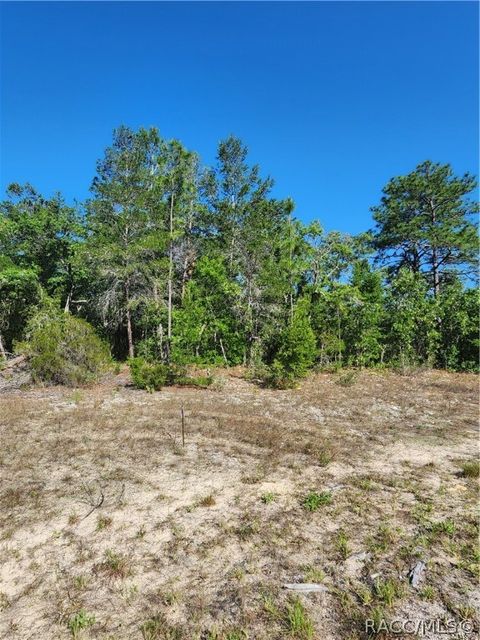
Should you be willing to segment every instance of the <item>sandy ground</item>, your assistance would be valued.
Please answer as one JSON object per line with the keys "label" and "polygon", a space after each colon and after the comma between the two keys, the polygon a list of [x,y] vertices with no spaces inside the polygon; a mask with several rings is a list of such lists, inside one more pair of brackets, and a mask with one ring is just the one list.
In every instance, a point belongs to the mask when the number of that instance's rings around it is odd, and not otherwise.
{"label": "sandy ground", "polygon": [[[478,458],[478,389],[476,376],[422,371],[405,376],[387,372],[312,375],[299,389],[285,391],[265,390],[242,378],[240,372],[220,372],[214,389],[170,388],[151,394],[130,388],[125,372],[92,389],[36,388],[4,391],[0,396],[1,453],[0,638],[58,640],[63,638],[229,640],[286,638],[336,640],[374,637],[365,621],[452,620],[459,630],[455,637],[475,638],[478,631],[478,521],[475,513],[479,479],[462,473],[464,463]],[[284,583],[312,582],[323,585],[321,591],[299,595],[282,587]],[[409,582],[408,573],[421,560],[427,567],[416,589]],[[185,446],[182,446],[180,410],[183,405],[186,417]],[[446,638],[433,627],[423,638]],[[378,637],[413,637],[380,630]]]}

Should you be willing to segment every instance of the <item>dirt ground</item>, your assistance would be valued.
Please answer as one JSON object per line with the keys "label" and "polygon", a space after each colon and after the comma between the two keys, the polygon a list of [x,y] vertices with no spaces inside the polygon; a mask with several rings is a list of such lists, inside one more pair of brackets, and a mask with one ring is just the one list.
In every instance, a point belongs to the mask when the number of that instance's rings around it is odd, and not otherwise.
{"label": "dirt ground", "polygon": [[[465,464],[478,459],[478,382],[476,376],[425,370],[402,376],[389,371],[313,375],[293,391],[266,390],[243,378],[240,371],[218,371],[216,384],[210,389],[170,388],[151,394],[130,388],[125,372],[92,389],[36,388],[4,391],[0,396],[1,451],[0,638],[58,640],[65,638],[202,640],[281,639],[355,640],[372,636],[373,620],[381,638],[414,636],[384,630],[392,621],[440,621],[456,624],[457,632],[447,636],[432,626],[422,638],[478,638],[478,522],[475,512],[478,496],[478,466]],[[318,591],[299,594],[283,585],[304,582],[319,584]],[[426,565],[416,586],[411,585],[408,573],[422,560]],[[181,406],[185,411],[185,447],[181,435]]]}

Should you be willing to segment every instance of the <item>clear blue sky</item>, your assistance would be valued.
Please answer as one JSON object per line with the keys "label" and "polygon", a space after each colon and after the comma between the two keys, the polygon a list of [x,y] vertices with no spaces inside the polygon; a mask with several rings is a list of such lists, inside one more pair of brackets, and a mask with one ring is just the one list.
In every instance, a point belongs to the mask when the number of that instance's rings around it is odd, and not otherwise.
{"label": "clear blue sky", "polygon": [[251,159],[276,180],[275,195],[294,197],[297,214],[304,222],[318,217],[325,226],[355,233],[370,227],[369,207],[379,201],[381,188],[390,177],[409,171],[425,159],[451,163],[457,172],[478,172],[478,6],[475,2],[163,3],[82,3],[2,2],[1,7],[1,190],[11,181],[29,181],[47,196],[60,189],[69,201],[87,197],[96,162],[110,142],[112,129],[122,123],[133,127],[156,125],[163,136],[180,138],[187,147],[198,151],[206,163],[213,164],[217,142],[231,132],[241,137],[249,147]]}

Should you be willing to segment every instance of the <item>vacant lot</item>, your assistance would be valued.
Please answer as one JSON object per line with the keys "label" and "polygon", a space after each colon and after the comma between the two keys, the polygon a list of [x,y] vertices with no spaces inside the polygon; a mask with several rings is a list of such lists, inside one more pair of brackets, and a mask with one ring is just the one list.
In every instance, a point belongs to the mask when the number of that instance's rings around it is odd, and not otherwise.
{"label": "vacant lot", "polygon": [[[233,372],[225,373],[212,390],[172,388],[153,394],[130,389],[125,373],[93,389],[73,390],[54,388],[4,392],[0,397],[2,487],[1,492],[0,592],[1,638],[55,640],[64,638],[225,640],[289,638],[331,640],[366,638],[366,619],[453,619],[474,629],[464,637],[477,637],[478,567],[476,503],[478,485],[477,380],[474,376],[422,371],[406,377],[391,373],[317,374],[303,382],[300,389],[285,391],[264,390]],[[284,584],[310,581],[324,586],[320,591],[298,595]],[[416,588],[410,584],[408,573],[421,560],[427,564]],[[181,406],[185,408],[185,447],[181,437]],[[430,630],[425,637],[446,637]]]}

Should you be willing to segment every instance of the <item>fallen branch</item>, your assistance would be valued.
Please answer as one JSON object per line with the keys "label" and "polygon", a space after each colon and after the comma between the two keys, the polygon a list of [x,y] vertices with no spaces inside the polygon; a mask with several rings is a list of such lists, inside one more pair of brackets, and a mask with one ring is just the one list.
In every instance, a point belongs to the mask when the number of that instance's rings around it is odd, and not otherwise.
{"label": "fallen branch", "polygon": [[26,361],[26,357],[25,355],[21,355],[10,359],[3,363],[2,364],[0,371],[4,371],[4,370],[12,368],[21,364],[25,361]]}

